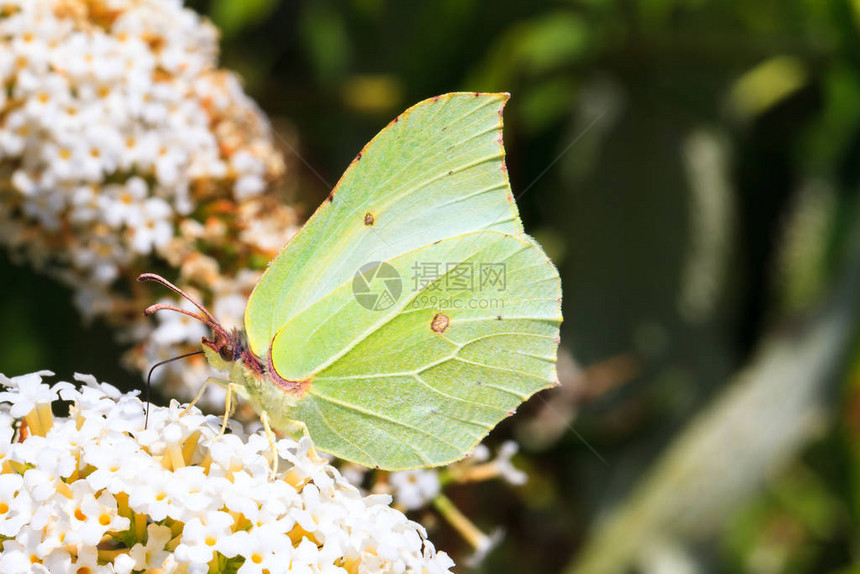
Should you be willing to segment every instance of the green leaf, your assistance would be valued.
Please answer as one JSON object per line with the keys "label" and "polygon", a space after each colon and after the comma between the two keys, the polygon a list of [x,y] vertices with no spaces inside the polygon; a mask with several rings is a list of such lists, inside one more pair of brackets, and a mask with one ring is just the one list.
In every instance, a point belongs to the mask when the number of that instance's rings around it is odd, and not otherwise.
{"label": "green leaf", "polygon": [[334,84],[341,80],[345,74],[350,60],[351,45],[347,32],[347,28],[342,12],[327,2],[314,2],[306,5],[302,12],[300,30],[305,50],[312,67],[321,83],[328,85]]}
{"label": "green leaf", "polygon": [[261,22],[272,13],[279,4],[279,0],[213,0],[210,16],[225,37],[232,36],[243,29]]}

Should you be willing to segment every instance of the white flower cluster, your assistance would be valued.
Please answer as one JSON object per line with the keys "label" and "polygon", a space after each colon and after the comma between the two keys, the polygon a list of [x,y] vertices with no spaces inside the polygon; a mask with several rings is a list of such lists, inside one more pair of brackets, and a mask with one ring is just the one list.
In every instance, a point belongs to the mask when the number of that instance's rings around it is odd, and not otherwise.
{"label": "white flower cluster", "polygon": [[5,0],[0,11],[0,76],[3,119],[0,128],[0,160],[15,162],[10,182],[20,198],[20,209],[50,232],[59,231],[64,221],[79,228],[97,221],[112,229],[82,237],[74,263],[90,271],[93,282],[105,284],[116,278],[116,267],[137,254],[144,255],[166,247],[171,240],[177,215],[186,215],[195,207],[189,190],[196,181],[229,180],[237,200],[263,192],[266,177],[265,150],[229,149],[212,125],[213,115],[231,106],[254,112],[253,103],[245,96],[235,77],[217,70],[217,31],[177,0],[76,1],[68,0]]}
{"label": "white flower cluster", "polygon": [[[296,231],[295,212],[273,193],[284,171],[283,158],[273,144],[269,122],[243,91],[235,75],[218,67],[218,30],[178,0],[3,0],[0,4],[0,245],[7,248],[14,260],[39,268],[74,288],[76,305],[86,318],[102,315],[119,328],[126,343],[146,341],[150,323],[135,323],[143,309],[164,293],[133,284],[141,271],[157,271],[202,288],[206,304],[210,294],[227,301],[245,300],[252,284],[258,272]],[[144,370],[150,365],[153,349],[139,347],[128,361]],[[175,394],[191,395],[197,385]]]}
{"label": "white flower cluster", "polygon": [[[177,405],[150,408],[149,427],[145,429],[142,401],[90,376],[76,375],[83,388],[63,382],[50,386],[42,382],[45,371],[9,379],[0,375],[8,390],[0,394],[0,418],[0,535],[4,541],[0,561],[1,572],[101,573],[141,571],[171,573],[276,573],[447,572],[454,564],[444,552],[435,552],[422,527],[389,506],[390,495],[362,496],[340,473],[315,454],[309,439],[278,441],[279,473],[272,479],[269,463],[270,444],[262,434],[244,436],[240,430],[217,438],[219,418],[202,416],[195,408],[183,415]],[[54,417],[51,406],[59,400],[72,402],[68,418]]]}

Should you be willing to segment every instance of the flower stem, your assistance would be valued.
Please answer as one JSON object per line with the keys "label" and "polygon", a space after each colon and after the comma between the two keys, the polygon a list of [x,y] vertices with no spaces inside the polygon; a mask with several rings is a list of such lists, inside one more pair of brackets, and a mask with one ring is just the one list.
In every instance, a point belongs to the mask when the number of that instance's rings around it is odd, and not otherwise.
{"label": "flower stem", "polygon": [[485,534],[468,518],[459,510],[449,498],[442,494],[438,494],[433,500],[433,504],[436,509],[446,520],[450,524],[455,528],[466,541],[476,549],[481,549],[487,547],[491,542],[490,537]]}

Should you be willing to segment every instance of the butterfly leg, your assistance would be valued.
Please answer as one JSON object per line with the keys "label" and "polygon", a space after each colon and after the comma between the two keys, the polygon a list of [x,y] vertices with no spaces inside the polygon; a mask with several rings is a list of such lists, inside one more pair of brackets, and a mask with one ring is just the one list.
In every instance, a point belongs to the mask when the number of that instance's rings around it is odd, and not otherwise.
{"label": "butterfly leg", "polygon": [[179,413],[180,417],[186,414],[192,409],[201,398],[209,383],[212,382],[224,386],[230,382],[225,380],[224,380],[213,377],[208,377],[201,386],[193,399],[188,405],[188,406]]}
{"label": "butterfly leg", "polygon": [[271,428],[268,415],[266,411],[261,411],[260,418],[272,452],[272,464],[271,469],[272,479],[274,479],[277,473],[279,457],[277,449],[276,437]]}
{"label": "butterfly leg", "polygon": [[235,383],[227,382],[226,387],[225,410],[221,427],[216,439],[223,435],[225,433],[227,425],[235,405],[233,398],[233,395],[237,386]]}

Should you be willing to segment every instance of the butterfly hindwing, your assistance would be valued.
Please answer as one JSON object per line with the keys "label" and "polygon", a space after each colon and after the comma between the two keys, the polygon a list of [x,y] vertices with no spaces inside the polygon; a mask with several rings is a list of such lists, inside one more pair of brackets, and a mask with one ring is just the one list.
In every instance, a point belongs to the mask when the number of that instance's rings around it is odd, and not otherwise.
{"label": "butterfly hindwing", "polygon": [[[404,253],[387,261],[402,281],[400,298],[387,309],[370,309],[357,301],[352,282],[343,284],[287,322],[274,337],[272,352],[273,364],[283,378],[310,381],[308,393],[289,415],[305,423],[318,446],[329,453],[367,465],[393,469],[444,464],[462,457],[503,418],[534,393],[553,384],[560,310],[560,284],[555,268],[529,238],[492,231],[478,231],[452,237]],[[422,285],[417,282],[416,269],[439,262],[443,271],[435,281]],[[374,286],[385,291],[385,279]]]}

